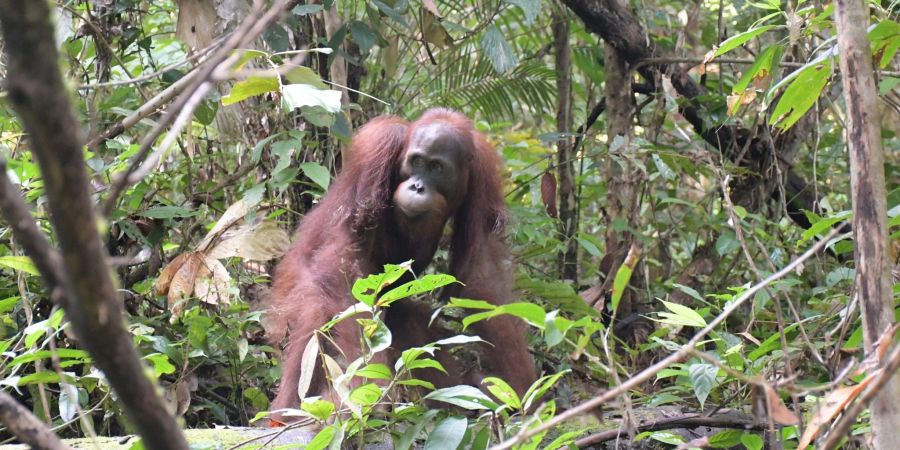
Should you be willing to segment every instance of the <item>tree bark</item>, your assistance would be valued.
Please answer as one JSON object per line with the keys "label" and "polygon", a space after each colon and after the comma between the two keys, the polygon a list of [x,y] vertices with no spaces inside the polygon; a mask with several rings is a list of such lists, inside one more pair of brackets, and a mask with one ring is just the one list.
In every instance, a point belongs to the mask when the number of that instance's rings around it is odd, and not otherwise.
{"label": "tree bark", "polygon": [[91,198],[82,148],[84,142],[80,124],[76,121],[58,65],[59,57],[55,42],[48,1],[0,1],[0,17],[8,67],[6,82],[8,97],[21,119],[42,173],[52,223],[56,232],[61,250],[66,280],[62,286],[50,286],[51,290],[70,287],[72,302],[65,305],[65,311],[81,344],[85,346],[116,392],[129,418],[142,436],[145,447],[152,449],[188,449],[187,444],[174,418],[170,415],[146,373],[124,325],[121,305],[97,228],[98,219]]}
{"label": "tree bark", "polygon": [[[578,228],[578,218],[573,147],[571,139],[567,135],[556,140],[557,146],[557,163],[560,230],[565,249],[559,253],[559,268],[562,279],[571,280],[577,286],[578,243],[576,239]],[[557,94],[557,132],[562,133],[570,133],[572,129],[571,82],[571,49],[569,43],[569,19],[567,11],[557,5],[553,5],[553,25]]]}
{"label": "tree bark", "polygon": [[[835,14],[838,36],[839,55],[845,104],[851,178],[851,191],[856,268],[856,295],[860,296],[866,353],[871,354],[878,339],[893,324],[894,317],[890,280],[890,264],[888,254],[888,239],[886,194],[884,170],[884,158],[880,133],[880,125],[870,46],[866,34],[870,11],[863,0],[837,0]],[[882,391],[871,403],[872,425],[875,449],[900,449],[900,383],[900,375],[895,374]]]}

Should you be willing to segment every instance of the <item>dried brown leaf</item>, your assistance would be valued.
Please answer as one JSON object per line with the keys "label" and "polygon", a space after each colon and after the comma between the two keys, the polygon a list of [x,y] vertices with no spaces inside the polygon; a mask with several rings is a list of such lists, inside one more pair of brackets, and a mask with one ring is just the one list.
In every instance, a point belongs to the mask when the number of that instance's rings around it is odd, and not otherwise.
{"label": "dried brown leaf", "polygon": [[541,180],[541,197],[548,215],[553,218],[557,218],[558,214],[557,203],[556,199],[557,195],[557,183],[554,175],[550,171],[543,173]]}
{"label": "dried brown leaf", "polygon": [[228,207],[221,217],[203,239],[196,247],[197,251],[206,252],[218,241],[219,236],[242,220],[246,214],[250,211],[250,206],[241,199]]}
{"label": "dried brown leaf", "polygon": [[828,393],[812,416],[798,445],[798,450],[804,450],[834,418],[838,414],[853,400],[862,392],[865,388],[881,371],[876,371],[867,377],[857,385],[838,388]]}
{"label": "dried brown leaf", "polygon": [[207,253],[211,258],[219,259],[233,257],[240,257],[246,260],[259,261],[264,261],[282,256],[291,243],[288,234],[274,222],[266,221],[229,230],[222,234],[219,242]]}
{"label": "dried brown leaf", "polygon": [[157,295],[165,295],[168,293],[171,282],[173,278],[190,255],[190,253],[182,253],[173,259],[167,266],[163,268],[154,284],[154,290]]}
{"label": "dried brown leaf", "polygon": [[774,422],[781,425],[797,425],[799,422],[797,415],[784,404],[774,388],[770,385],[766,384],[764,388],[766,393],[768,412],[769,417],[771,417]]}
{"label": "dried brown leaf", "polygon": [[198,253],[192,252],[186,254],[188,256],[180,268],[172,278],[167,295],[167,305],[172,314],[173,319],[179,316],[184,308],[184,299],[188,297],[193,293],[196,276],[202,264],[203,256]]}
{"label": "dried brown leaf", "polygon": [[205,303],[212,305],[219,305],[226,306],[230,304],[232,295],[230,289],[232,278],[223,264],[218,260],[207,255],[203,260],[199,268],[195,279],[194,288],[194,293],[198,299]]}

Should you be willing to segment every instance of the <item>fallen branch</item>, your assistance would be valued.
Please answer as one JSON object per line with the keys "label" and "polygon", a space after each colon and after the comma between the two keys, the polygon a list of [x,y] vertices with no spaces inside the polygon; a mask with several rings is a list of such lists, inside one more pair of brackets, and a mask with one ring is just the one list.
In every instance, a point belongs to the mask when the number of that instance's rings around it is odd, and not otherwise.
{"label": "fallen branch", "polygon": [[[634,428],[639,432],[664,430],[680,428],[694,428],[703,427],[726,428],[746,430],[765,430],[765,423],[757,423],[752,416],[733,411],[708,416],[698,413],[647,421],[637,424]],[[623,427],[593,434],[580,439],[575,442],[576,447],[581,448],[616,439],[628,433],[627,429]]]}
{"label": "fallen branch", "polygon": [[819,241],[782,269],[742,292],[717,316],[713,320],[697,333],[679,350],[640,372],[614,388],[605,392],[598,396],[562,413],[534,428],[524,429],[513,437],[491,448],[493,450],[504,450],[523,442],[539,433],[546,431],[569,420],[592,411],[611,400],[648,381],[662,370],[685,359],[704,338],[744,303],[773,282],[788,274],[805,261],[813,256],[833,238],[838,234],[839,230],[833,230],[825,237]]}
{"label": "fallen branch", "polygon": [[28,445],[33,449],[46,450],[66,450],[71,448],[63,443],[45,424],[6,392],[0,390],[0,421],[22,442]]}

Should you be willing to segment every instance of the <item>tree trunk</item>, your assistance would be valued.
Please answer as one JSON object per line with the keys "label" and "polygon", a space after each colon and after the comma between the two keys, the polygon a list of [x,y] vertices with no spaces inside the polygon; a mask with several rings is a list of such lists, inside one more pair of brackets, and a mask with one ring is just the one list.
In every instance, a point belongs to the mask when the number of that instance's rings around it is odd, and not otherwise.
{"label": "tree trunk", "polygon": [[[873,346],[893,322],[894,316],[891,294],[886,206],[886,193],[884,173],[884,158],[880,134],[880,125],[870,46],[865,32],[869,21],[869,9],[862,0],[837,0],[835,12],[844,98],[846,106],[847,137],[850,163],[856,269],[856,295],[860,296],[866,353],[870,354],[875,350]],[[872,427],[876,449],[900,449],[900,383],[900,377],[896,373],[871,404]]]}
{"label": "tree trunk", "polygon": [[[561,279],[570,280],[577,285],[577,272],[578,244],[576,238],[578,227],[578,215],[575,186],[575,175],[573,147],[570,137],[557,138],[557,161],[560,231],[565,248],[559,255],[559,266]],[[554,4],[553,11],[553,25],[557,94],[557,132],[562,133],[570,133],[572,129],[571,86],[571,49],[569,43],[569,18],[566,10]]]}

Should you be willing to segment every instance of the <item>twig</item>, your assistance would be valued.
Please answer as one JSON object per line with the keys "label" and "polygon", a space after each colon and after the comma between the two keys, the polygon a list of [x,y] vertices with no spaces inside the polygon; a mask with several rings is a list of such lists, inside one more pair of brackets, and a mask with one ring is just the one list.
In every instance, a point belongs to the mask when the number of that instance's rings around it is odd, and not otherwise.
{"label": "twig", "polygon": [[65,444],[42,422],[27,409],[16,401],[12,396],[4,391],[0,391],[0,421],[21,441],[29,445],[32,449],[63,450],[72,448]]}
{"label": "twig", "polygon": [[589,412],[635,387],[649,380],[660,371],[682,360],[691,353],[696,345],[708,334],[744,303],[765,287],[789,273],[805,261],[813,256],[835,236],[840,232],[833,229],[829,234],[783,268],[740,294],[717,316],[705,327],[698,332],[679,350],[640,372],[617,387],[562,413],[538,426],[532,429],[524,429],[512,438],[491,448],[493,450],[501,450],[508,449],[542,432],[550,429],[564,422]]}
{"label": "twig", "polygon": [[[747,430],[761,430],[765,428],[764,424],[755,422],[753,418],[742,414],[723,412],[723,413],[711,416],[706,416],[700,413],[688,414],[681,416],[660,419],[633,426],[639,432],[664,430],[678,428],[689,428],[706,427],[729,428]],[[598,444],[615,439],[628,431],[621,426],[617,428],[593,434],[580,439],[575,442],[575,446],[579,448]]]}

